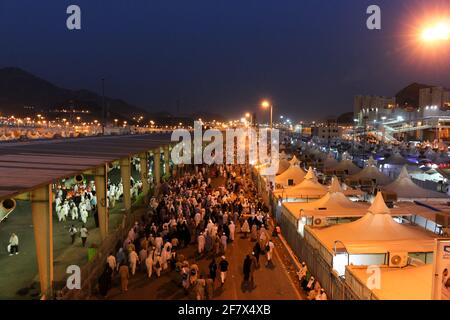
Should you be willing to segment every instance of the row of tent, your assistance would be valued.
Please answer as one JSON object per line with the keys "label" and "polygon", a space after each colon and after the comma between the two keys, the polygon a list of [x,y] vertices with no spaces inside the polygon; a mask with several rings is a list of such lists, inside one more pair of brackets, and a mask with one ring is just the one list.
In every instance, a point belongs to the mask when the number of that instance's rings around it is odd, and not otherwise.
{"label": "row of tent", "polygon": [[[349,158],[345,157],[339,162],[330,158],[327,165],[336,170],[348,171],[350,179],[374,179],[383,190],[397,193],[398,198],[409,202],[400,202],[392,209],[387,207],[381,192],[377,193],[371,205],[366,203],[350,201],[349,196],[360,195],[363,191],[342,186],[337,177],[333,177],[331,185],[327,186],[320,183],[312,167],[306,172],[298,165],[289,164],[285,170],[274,178],[276,187],[273,193],[277,201],[282,200],[281,215],[293,217],[300,236],[328,263],[329,267],[340,275],[344,275],[347,283],[364,298],[389,299],[430,299],[432,271],[429,263],[432,259],[436,235],[419,226],[408,223],[399,223],[404,217],[421,215],[431,220],[436,219],[436,212],[429,208],[415,204],[411,200],[424,199],[445,199],[448,195],[434,191],[424,189],[413,182],[404,163],[399,176],[393,181],[378,169],[374,160],[370,159],[364,169],[357,168]],[[367,274],[364,273],[369,265],[379,265],[385,277],[381,289],[366,288]],[[410,266],[410,256],[421,257],[420,267]],[[318,275],[322,286],[329,290],[326,279],[331,273],[327,273],[322,278]],[[322,224],[329,218],[342,219],[340,223]],[[401,288],[395,285],[396,280],[407,285]],[[291,245],[298,245],[298,241],[292,239]],[[315,264],[309,260],[307,264]],[[371,296],[365,296],[369,291]]]}

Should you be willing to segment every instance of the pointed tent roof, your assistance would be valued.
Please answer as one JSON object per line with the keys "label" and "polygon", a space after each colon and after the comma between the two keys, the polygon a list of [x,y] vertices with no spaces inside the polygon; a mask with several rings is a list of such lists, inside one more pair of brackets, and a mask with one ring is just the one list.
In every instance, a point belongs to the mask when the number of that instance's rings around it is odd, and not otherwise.
{"label": "pointed tent roof", "polygon": [[327,187],[319,183],[312,168],[310,167],[303,181],[299,184],[295,186],[286,189],[282,191],[279,195],[283,195],[283,197],[288,198],[316,198],[321,197],[327,193]]}
{"label": "pointed tent roof", "polygon": [[359,189],[348,188],[344,189],[341,185],[338,178],[335,176],[333,176],[331,185],[327,188],[329,188],[329,192],[341,192],[346,196],[361,196],[365,194],[365,192],[364,192]]}
{"label": "pointed tent roof", "polygon": [[377,184],[382,185],[390,184],[391,180],[388,176],[379,171],[377,167],[371,164],[367,165],[363,170],[356,174],[350,176],[349,179],[353,180],[368,179],[375,179],[377,183]]}
{"label": "pointed tent roof", "polygon": [[336,192],[343,192],[343,190],[341,184],[339,183],[339,179],[335,176],[333,176],[332,179],[331,185],[329,187],[329,192],[333,193]]}
{"label": "pointed tent roof", "polygon": [[294,185],[301,183],[306,175],[306,174],[303,169],[302,169],[297,165],[291,165],[288,169],[281,174],[275,177],[275,183],[278,184],[285,186],[288,186],[288,180],[293,180]]}
{"label": "pointed tent roof", "polygon": [[308,216],[349,217],[361,217],[367,212],[368,206],[365,204],[350,201],[342,192],[328,192],[321,198],[312,202],[286,202],[282,205],[297,218],[300,218],[300,214]]}
{"label": "pointed tent roof", "polygon": [[344,245],[347,252],[351,254],[370,254],[391,252],[395,251],[400,252],[432,252],[434,249],[434,235],[425,231],[419,227],[402,225],[394,221],[390,214],[390,209],[386,206],[381,193],[379,191],[368,211],[363,217],[353,222],[331,226],[331,227],[320,229],[314,228],[308,230],[332,253],[337,240],[337,247]]}
{"label": "pointed tent roof", "polygon": [[279,164],[277,175],[279,175],[286,171],[290,166],[290,164],[288,160],[286,159],[281,159],[280,157]]}
{"label": "pointed tent roof", "polygon": [[300,161],[296,156],[295,154],[291,160],[289,160],[289,163],[292,165],[299,165],[300,163]]}
{"label": "pointed tent roof", "polygon": [[398,198],[416,199],[433,198],[447,198],[446,194],[435,191],[422,188],[413,182],[408,173],[407,169],[405,164],[402,169],[399,175],[396,180],[383,188],[383,189],[387,191],[396,193]]}
{"label": "pointed tent roof", "polygon": [[361,171],[361,169],[354,164],[353,164],[352,160],[348,159],[342,159],[338,164],[338,165],[332,168],[334,170],[338,170],[347,171],[350,175],[355,174]]}
{"label": "pointed tent roof", "polygon": [[324,162],[324,168],[332,168],[338,165],[338,162],[332,154],[328,154],[328,155]]}
{"label": "pointed tent roof", "polygon": [[383,163],[393,165],[404,165],[409,163],[399,152],[395,152],[394,154],[383,161]]}

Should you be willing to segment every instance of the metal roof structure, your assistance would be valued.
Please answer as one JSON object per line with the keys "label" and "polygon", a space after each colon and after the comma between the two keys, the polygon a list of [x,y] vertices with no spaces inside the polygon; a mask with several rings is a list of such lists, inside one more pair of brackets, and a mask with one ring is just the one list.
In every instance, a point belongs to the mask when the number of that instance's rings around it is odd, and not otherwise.
{"label": "metal roof structure", "polygon": [[146,135],[112,136],[94,137],[70,139],[46,140],[0,144],[0,199],[11,197],[51,183],[55,180],[72,176],[116,160],[170,144],[170,134],[148,134]]}

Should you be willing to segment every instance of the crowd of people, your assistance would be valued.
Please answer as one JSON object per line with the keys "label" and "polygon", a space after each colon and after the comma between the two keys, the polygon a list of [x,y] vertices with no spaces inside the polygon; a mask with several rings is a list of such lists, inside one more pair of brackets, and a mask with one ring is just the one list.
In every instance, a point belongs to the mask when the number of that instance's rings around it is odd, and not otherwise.
{"label": "crowd of people", "polygon": [[297,273],[301,288],[302,288],[307,295],[307,299],[312,300],[327,300],[327,296],[324,290],[321,286],[319,282],[310,272],[305,262],[302,262],[300,269]]}
{"label": "crowd of people", "polygon": [[[268,229],[269,221],[268,209],[259,198],[246,166],[196,166],[177,177],[173,177],[159,186],[154,196],[150,199],[147,213],[140,218],[128,232],[127,237],[116,246],[116,252],[111,252],[107,257],[104,271],[99,279],[99,293],[105,297],[116,277],[120,282],[120,287],[123,292],[127,292],[129,279],[139,272],[145,273],[148,278],[160,277],[163,272],[174,271],[178,285],[183,288],[186,294],[194,293],[198,300],[213,298],[215,288],[225,284],[229,267],[227,256],[230,244],[234,241],[238,230],[255,243],[252,251],[244,260],[244,284],[251,290],[254,286],[253,271],[259,267],[259,258],[263,253],[267,258],[266,266],[271,266],[274,245],[270,238]],[[201,270],[198,263],[202,258],[210,261],[206,271]],[[189,249],[183,250],[190,245],[196,251],[192,258],[188,256]],[[212,183],[216,179],[220,179],[221,183]]]}

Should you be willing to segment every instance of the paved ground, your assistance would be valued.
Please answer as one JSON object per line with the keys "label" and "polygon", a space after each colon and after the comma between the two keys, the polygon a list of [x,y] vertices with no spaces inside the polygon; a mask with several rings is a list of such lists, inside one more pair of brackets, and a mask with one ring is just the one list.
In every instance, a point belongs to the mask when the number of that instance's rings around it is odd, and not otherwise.
{"label": "paved ground", "polygon": [[[295,286],[288,273],[278,251],[285,249],[276,244],[274,259],[274,266],[270,268],[265,267],[266,260],[265,256],[260,258],[260,267],[255,273],[255,287],[251,292],[242,290],[243,276],[242,272],[243,260],[246,254],[250,253],[254,243],[248,239],[244,239],[239,234],[233,243],[228,245],[226,256],[230,264],[227,280],[224,287],[220,287],[219,280],[216,279],[214,299],[221,300],[240,300],[244,299],[253,300],[261,300],[265,299],[280,300],[303,299]],[[178,283],[179,280],[176,272],[169,270],[158,279],[154,273],[149,280],[143,272],[138,272],[130,279],[128,292],[124,293],[120,291],[118,278],[114,278],[114,287],[109,293],[107,298],[114,300],[144,300],[151,299],[174,300],[195,299],[195,294],[191,292],[187,295],[184,294],[183,290]],[[195,245],[192,245],[188,248],[180,251],[187,256],[191,264],[195,261]],[[211,259],[203,258],[195,262],[200,266],[200,272],[206,275],[208,271],[207,267]]]}
{"label": "paved ground", "polygon": [[[0,278],[0,299],[39,299],[38,269],[37,264],[30,201],[17,201],[17,207],[7,220],[0,223],[0,263],[1,267]],[[87,243],[86,248],[82,247],[79,236],[73,246],[68,231],[72,222],[58,222],[55,212],[53,218],[54,272],[55,289],[65,284],[66,275],[66,269],[69,265],[74,264],[82,266],[88,261],[87,248],[92,243],[100,244],[100,231],[96,227],[92,216],[88,218],[87,226],[90,232]],[[117,201],[115,209],[110,210],[110,233],[121,223],[123,204]],[[18,234],[20,255],[9,256],[6,250],[11,232]],[[111,183],[116,183],[120,180],[119,171],[116,169],[110,172]],[[134,179],[138,179],[138,173],[133,170]],[[76,222],[77,227],[81,227],[81,222]]]}

